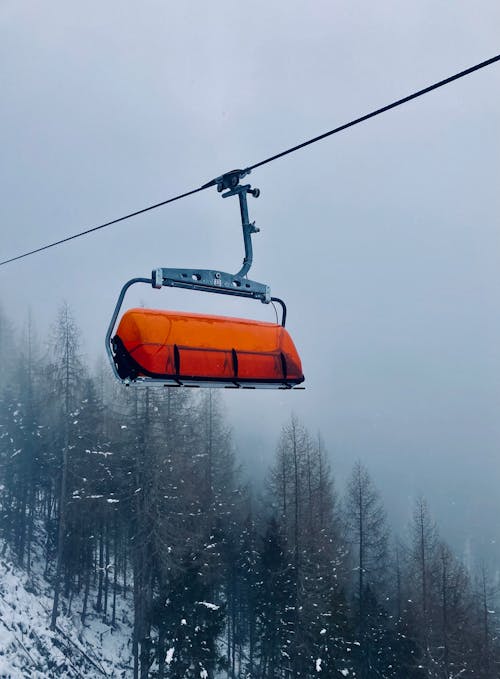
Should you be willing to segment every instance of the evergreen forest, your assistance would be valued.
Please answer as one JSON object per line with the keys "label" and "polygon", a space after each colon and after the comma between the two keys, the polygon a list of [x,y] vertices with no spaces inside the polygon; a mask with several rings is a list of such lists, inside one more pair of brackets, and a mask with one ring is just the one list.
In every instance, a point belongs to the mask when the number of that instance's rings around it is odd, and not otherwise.
{"label": "evergreen forest", "polygon": [[[48,337],[40,339],[29,319],[19,331],[3,313],[0,317],[0,354],[5,378],[0,393],[0,548],[30,575],[37,555],[52,597],[46,623],[57,636],[62,618],[77,617],[84,628],[98,620],[113,634],[124,602],[130,609],[129,661],[112,676],[140,678],[279,679],[345,676],[360,679],[493,679],[500,676],[500,653],[496,571],[479,560],[473,569],[446,543],[424,497],[417,497],[406,534],[393,535],[383,500],[368,471],[369,460],[354,460],[347,484],[339,488],[323,437],[305,427],[298,413],[284,412],[280,440],[270,443],[269,468],[263,487],[252,487],[238,461],[229,423],[224,415],[224,395],[217,390],[128,388],[114,382],[107,364],[85,360],[79,328],[70,308],[63,304]],[[70,676],[55,668],[51,676]]]}

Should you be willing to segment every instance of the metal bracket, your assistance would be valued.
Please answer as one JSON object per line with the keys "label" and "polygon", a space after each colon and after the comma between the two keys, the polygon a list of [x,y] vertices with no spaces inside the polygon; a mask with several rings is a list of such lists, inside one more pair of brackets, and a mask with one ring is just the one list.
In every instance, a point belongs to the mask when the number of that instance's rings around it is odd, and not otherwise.
{"label": "metal bracket", "polygon": [[276,302],[281,306],[282,312],[281,324],[285,327],[287,312],[286,305],[282,299],[271,296],[270,288],[265,284],[259,283],[246,278],[214,270],[194,269],[159,268],[152,271],[152,276],[150,282],[153,288],[171,287],[210,292],[254,299],[266,304]]}
{"label": "metal bracket", "polygon": [[237,195],[239,202],[245,254],[241,268],[235,276],[240,277],[245,276],[250,269],[253,261],[253,252],[251,238],[251,234],[259,232],[259,228],[255,226],[255,222],[250,222],[249,217],[247,199],[247,194],[251,194],[254,198],[258,198],[260,194],[260,189],[256,188],[252,188],[250,184],[243,185],[239,184],[240,179],[251,173],[249,169],[237,169],[224,174],[212,180],[203,187],[207,187],[215,185],[219,193],[226,192],[221,195],[225,198]]}
{"label": "metal bracket", "polygon": [[264,303],[268,303],[272,300],[269,286],[244,278],[238,274],[234,275],[220,271],[200,269],[158,268],[152,272],[152,286],[158,289],[164,286],[199,290],[251,298],[260,300]]}

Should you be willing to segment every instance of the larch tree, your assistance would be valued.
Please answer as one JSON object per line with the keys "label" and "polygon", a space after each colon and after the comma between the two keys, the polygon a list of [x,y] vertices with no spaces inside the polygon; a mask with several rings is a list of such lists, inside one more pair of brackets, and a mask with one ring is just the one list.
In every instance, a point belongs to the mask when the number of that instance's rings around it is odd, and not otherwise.
{"label": "larch tree", "polygon": [[351,547],[351,554],[357,576],[357,580],[355,588],[360,624],[363,620],[365,588],[368,586],[377,593],[383,580],[387,565],[387,553],[388,531],[385,510],[379,493],[374,485],[367,469],[359,460],[354,466],[348,482],[345,503],[345,522],[348,541]]}
{"label": "larch tree", "polygon": [[[273,508],[278,518],[280,529],[286,540],[286,549],[290,565],[289,582],[293,585],[294,599],[290,605],[291,620],[288,624],[291,643],[289,652],[292,676],[302,677],[314,670],[322,652],[326,665],[325,649],[329,643],[330,667],[336,653],[340,658],[342,651],[336,624],[329,625],[331,616],[342,615],[345,588],[344,569],[345,553],[331,472],[321,437],[314,439],[293,414],[283,428],[277,447],[275,461],[268,483]],[[337,602],[339,610],[332,610],[332,602]],[[328,644],[325,637],[328,632]]]}
{"label": "larch tree", "polygon": [[280,526],[285,537],[290,561],[291,570],[290,574],[294,592],[293,603],[290,608],[293,613],[293,623],[290,632],[293,636],[293,642],[290,646],[290,666],[292,674],[299,676],[303,657],[302,628],[300,618],[303,570],[303,539],[306,532],[308,490],[306,465],[310,448],[310,435],[294,413],[282,429],[276,452],[276,463],[272,470],[269,484],[274,503],[280,513]]}
{"label": "larch tree", "polygon": [[271,517],[268,522],[259,552],[259,559],[257,568],[258,584],[256,608],[257,612],[257,626],[260,642],[260,657],[258,675],[261,679],[280,679],[285,676],[292,676],[292,649],[295,642],[295,616],[294,612],[295,596],[295,585],[284,536],[276,519]]}
{"label": "larch tree", "polygon": [[55,629],[58,615],[58,609],[66,534],[67,504],[67,487],[70,441],[70,418],[78,400],[78,392],[84,372],[80,351],[80,333],[68,304],[64,303],[59,311],[53,333],[52,358],[49,367],[52,386],[52,394],[56,408],[56,421],[59,421],[59,432],[62,428],[62,437],[54,440],[57,450],[56,455],[60,460],[61,471],[58,498],[58,520],[56,569],[54,579],[54,593],[51,620],[51,629]]}
{"label": "larch tree", "polygon": [[476,631],[475,635],[476,643],[474,651],[474,662],[478,676],[482,679],[492,676],[496,668],[500,667],[500,657],[497,640],[500,627],[499,623],[500,615],[497,608],[500,603],[500,588],[498,582],[498,575],[496,578],[492,576],[485,562],[481,559],[476,577],[474,587],[474,593],[477,606],[476,621],[475,625]]}
{"label": "larch tree", "polygon": [[412,521],[410,525],[410,540],[408,581],[413,584],[411,600],[414,604],[413,611],[409,611],[412,621],[412,625],[419,630],[417,641],[420,649],[421,662],[428,677],[434,677],[436,663],[432,647],[433,630],[438,626],[435,620],[436,608],[433,604],[439,570],[438,559],[438,533],[436,525],[432,517],[426,500],[421,496],[416,499],[414,507]]}

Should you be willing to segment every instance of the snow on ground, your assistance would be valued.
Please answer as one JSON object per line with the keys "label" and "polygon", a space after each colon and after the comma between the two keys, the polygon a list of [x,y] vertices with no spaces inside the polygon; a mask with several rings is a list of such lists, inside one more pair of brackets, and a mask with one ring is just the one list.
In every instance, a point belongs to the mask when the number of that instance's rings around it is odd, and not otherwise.
{"label": "snow on ground", "polygon": [[41,549],[35,550],[31,576],[15,564],[0,540],[0,604],[0,679],[49,679],[53,677],[78,678],[84,677],[95,678],[109,676],[117,679],[131,676],[132,664],[131,653],[132,597],[129,592],[128,599],[117,597],[116,623],[114,627],[103,622],[102,613],[97,614],[90,603],[85,625],[81,623],[81,597],[74,597],[71,607],[72,613],[65,610],[67,603],[63,599],[57,623],[57,630],[53,632],[49,629],[52,604],[52,587],[42,576],[44,564]]}

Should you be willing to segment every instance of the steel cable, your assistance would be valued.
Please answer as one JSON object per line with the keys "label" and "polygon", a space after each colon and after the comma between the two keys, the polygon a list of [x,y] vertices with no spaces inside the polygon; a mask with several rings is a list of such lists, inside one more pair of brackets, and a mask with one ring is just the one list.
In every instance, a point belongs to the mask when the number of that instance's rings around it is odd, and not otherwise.
{"label": "steel cable", "polygon": [[[500,54],[457,73],[384,106],[330,130],[251,165],[246,167],[247,171],[255,169],[299,150],[386,112],[424,95],[493,64],[500,61]],[[214,185],[215,179],[206,184],[173,197],[93,227],[10,258],[0,262],[0,267],[70,241],[84,236],[139,215],[182,199],[202,191]]]}

